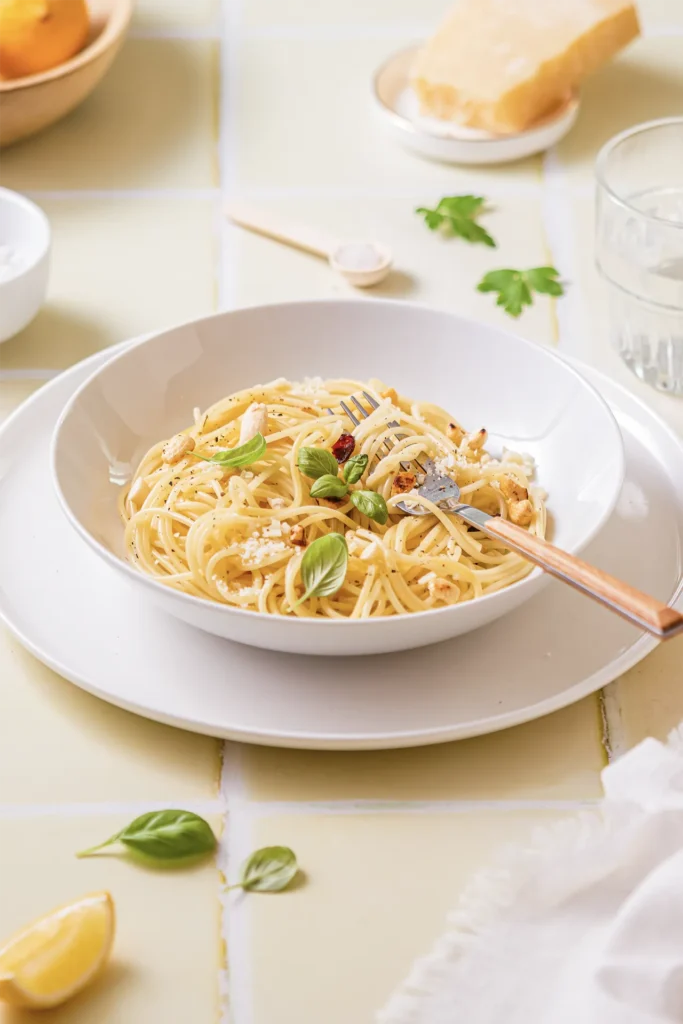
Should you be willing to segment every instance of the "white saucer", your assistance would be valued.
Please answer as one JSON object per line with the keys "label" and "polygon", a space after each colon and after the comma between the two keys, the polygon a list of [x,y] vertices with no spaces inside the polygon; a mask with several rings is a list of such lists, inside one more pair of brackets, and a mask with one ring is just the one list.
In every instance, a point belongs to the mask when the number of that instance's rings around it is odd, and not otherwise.
{"label": "white saucer", "polygon": [[554,145],[568,133],[578,116],[580,101],[578,94],[573,94],[564,103],[524,132],[508,135],[499,135],[420,115],[417,98],[410,84],[410,70],[418,47],[414,46],[391,56],[376,72],[373,82],[373,97],[383,125],[389,134],[404,145],[423,156],[456,164],[494,164],[510,162],[544,151]]}
{"label": "white saucer", "polygon": [[[332,749],[386,748],[426,744],[487,733],[545,715],[599,689],[644,657],[656,644],[619,619],[555,581],[522,608],[490,626],[447,643],[400,654],[359,659],[311,658],[261,651],[201,633],[156,610],[91,551],[67,524],[50,484],[49,443],[56,418],[70,395],[99,364],[119,350],[111,349],[87,360],[48,384],[14,414],[0,432],[0,615],[19,640],[39,659],[82,688],[110,702],[153,719],[211,735],[270,745]],[[683,536],[683,447],[669,428],[633,396],[585,366],[581,369],[609,400],[625,437],[626,479],[615,515],[586,553],[588,558],[645,590],[683,606],[680,589]]]}

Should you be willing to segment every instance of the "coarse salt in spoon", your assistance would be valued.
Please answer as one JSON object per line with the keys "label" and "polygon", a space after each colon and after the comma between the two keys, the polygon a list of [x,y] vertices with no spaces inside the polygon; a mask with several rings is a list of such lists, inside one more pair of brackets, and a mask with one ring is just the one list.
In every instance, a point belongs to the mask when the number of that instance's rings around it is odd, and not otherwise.
{"label": "coarse salt in spoon", "polygon": [[377,284],[386,278],[391,269],[393,260],[392,254],[388,248],[374,241],[362,240],[342,241],[308,226],[280,218],[272,214],[241,203],[227,205],[225,212],[231,221],[245,228],[280,242],[327,259],[332,269],[355,287],[369,287]]}

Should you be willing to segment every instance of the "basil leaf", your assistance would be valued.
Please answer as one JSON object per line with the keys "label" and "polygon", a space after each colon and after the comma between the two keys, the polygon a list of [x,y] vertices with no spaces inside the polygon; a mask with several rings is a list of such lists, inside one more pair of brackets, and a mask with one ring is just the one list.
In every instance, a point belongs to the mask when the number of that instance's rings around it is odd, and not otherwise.
{"label": "basil leaf", "polygon": [[368,455],[362,454],[350,458],[345,464],[343,473],[344,479],[348,484],[353,484],[359,481],[366,469],[369,461]]}
{"label": "basil leaf", "polygon": [[336,475],[326,474],[317,478],[311,486],[310,491],[311,497],[318,498],[341,498],[345,496],[348,490],[347,484]]}
{"label": "basil leaf", "polygon": [[298,871],[296,856],[290,848],[281,846],[273,846],[260,849],[251,854],[243,864],[240,871],[240,882],[231,888],[240,887],[248,891],[277,892],[285,889],[294,878]]}
{"label": "basil leaf", "polygon": [[217,464],[225,468],[234,468],[247,466],[260,459],[266,451],[267,445],[265,438],[261,433],[257,433],[253,438],[238,447],[216,453],[210,458],[199,455],[195,452],[190,453],[204,461]]}
{"label": "basil leaf", "polygon": [[346,573],[348,558],[348,551],[345,539],[339,533],[331,533],[312,542],[307,548],[301,562],[301,577],[305,590],[304,595],[293,605],[296,607],[312,596],[324,597],[336,593],[343,584]]}
{"label": "basil leaf", "polygon": [[324,448],[304,447],[298,450],[297,465],[301,473],[306,476],[315,479],[328,474],[337,476],[338,468],[337,461],[331,452]]}
{"label": "basil leaf", "polygon": [[388,510],[385,500],[382,495],[374,491],[368,490],[358,490],[351,493],[350,498],[355,507],[364,515],[383,526],[388,520]]}
{"label": "basil leaf", "polygon": [[108,846],[118,842],[153,859],[162,860],[175,860],[212,852],[217,844],[215,836],[209,825],[205,820],[194,813],[182,810],[161,810],[143,814],[103,843],[78,853],[77,857],[86,857]]}

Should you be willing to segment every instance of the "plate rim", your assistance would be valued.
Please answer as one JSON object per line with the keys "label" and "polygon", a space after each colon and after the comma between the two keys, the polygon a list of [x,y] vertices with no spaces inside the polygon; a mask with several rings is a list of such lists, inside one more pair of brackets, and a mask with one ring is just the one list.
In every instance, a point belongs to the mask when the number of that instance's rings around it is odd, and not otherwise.
{"label": "plate rim", "polygon": [[[419,729],[367,734],[354,739],[349,733],[327,733],[323,735],[306,731],[293,732],[267,728],[254,731],[253,727],[214,727],[195,718],[182,718],[123,699],[104,691],[80,674],[72,670],[33,641],[9,615],[0,590],[0,620],[21,645],[39,661],[74,685],[108,703],[151,720],[201,734],[235,741],[287,748],[340,750],[395,749],[423,746],[486,735],[529,722],[570,705],[610,683],[637,664],[658,645],[654,638],[642,634],[617,657],[592,674],[561,693],[494,718],[478,719],[456,727],[452,724]],[[94,354],[52,378],[12,412],[0,429],[0,440],[11,425],[31,411],[48,394],[66,383],[65,378],[81,374],[92,365],[116,355],[138,338],[123,342]],[[662,432],[679,448],[682,444],[680,436],[638,396],[600,371],[569,357],[558,355],[578,372],[586,371],[590,383],[604,381],[619,395],[624,395]],[[680,602],[683,583],[681,579],[670,601]]]}

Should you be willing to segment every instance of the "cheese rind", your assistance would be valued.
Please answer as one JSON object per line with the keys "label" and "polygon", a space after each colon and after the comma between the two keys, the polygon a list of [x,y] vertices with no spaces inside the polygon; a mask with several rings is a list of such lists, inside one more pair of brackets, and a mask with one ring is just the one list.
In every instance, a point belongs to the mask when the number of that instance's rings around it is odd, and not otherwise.
{"label": "cheese rind", "polygon": [[579,83],[640,34],[637,12],[630,0],[462,0],[434,36],[417,55],[411,78],[423,114],[502,134],[524,130],[563,101]]}

